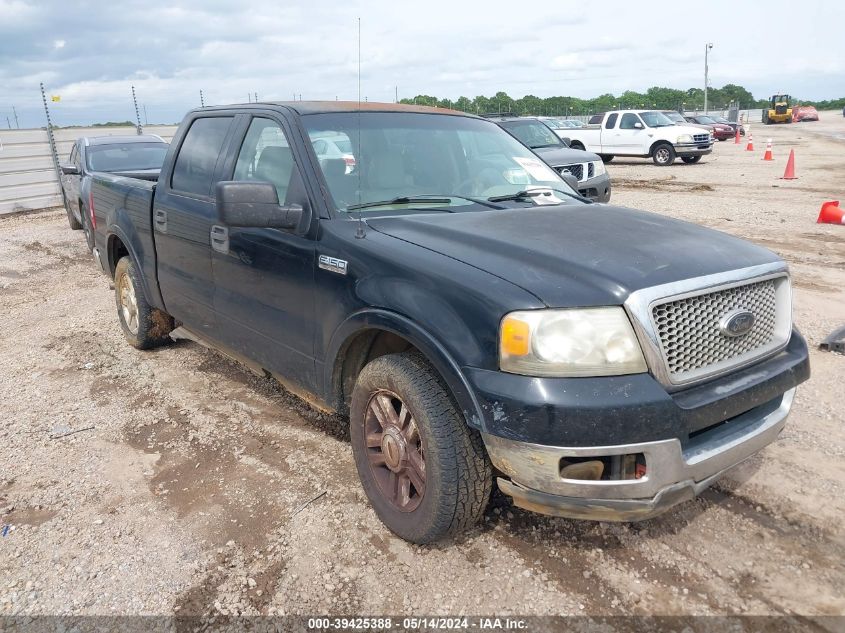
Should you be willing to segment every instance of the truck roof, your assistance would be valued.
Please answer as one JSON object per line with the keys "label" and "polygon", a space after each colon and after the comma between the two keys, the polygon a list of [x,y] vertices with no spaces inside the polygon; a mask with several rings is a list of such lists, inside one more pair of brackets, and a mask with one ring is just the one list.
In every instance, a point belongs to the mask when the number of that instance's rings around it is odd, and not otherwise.
{"label": "truck roof", "polygon": [[447,108],[393,103],[345,101],[274,101],[270,102],[257,102],[214,106],[195,109],[191,112],[251,108],[260,108],[270,106],[286,107],[302,115],[311,114],[364,111],[365,112],[403,112],[467,116],[476,116],[471,114]]}
{"label": "truck roof", "polygon": [[140,142],[165,142],[159,135],[107,135],[105,136],[83,137],[86,144],[90,146],[97,145],[122,144]]}

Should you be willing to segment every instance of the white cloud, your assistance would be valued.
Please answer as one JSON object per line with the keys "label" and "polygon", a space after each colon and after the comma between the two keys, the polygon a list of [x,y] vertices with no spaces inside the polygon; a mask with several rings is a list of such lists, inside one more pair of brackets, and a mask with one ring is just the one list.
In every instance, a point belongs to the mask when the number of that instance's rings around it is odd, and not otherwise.
{"label": "white cloud", "polygon": [[53,47],[56,49],[61,49],[65,47],[66,43],[66,41],[62,39],[58,39],[53,42]]}

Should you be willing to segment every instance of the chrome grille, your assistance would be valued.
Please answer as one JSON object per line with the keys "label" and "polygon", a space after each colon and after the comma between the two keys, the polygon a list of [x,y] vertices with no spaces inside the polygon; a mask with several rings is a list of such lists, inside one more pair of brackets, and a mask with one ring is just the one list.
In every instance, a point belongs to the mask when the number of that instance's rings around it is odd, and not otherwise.
{"label": "chrome grille", "polygon": [[[764,355],[785,343],[792,324],[788,300],[785,306],[778,293],[779,285],[789,283],[788,278],[783,276],[654,304],[651,311],[654,328],[660,343],[663,358],[669,378],[675,384],[692,381],[703,376],[721,372]],[[720,321],[735,310],[747,310],[754,314],[755,320],[750,330],[742,336],[732,337],[721,332]]]}
{"label": "chrome grille", "polygon": [[587,163],[588,167],[587,179],[594,177],[595,170],[595,166],[594,162]]}
{"label": "chrome grille", "polygon": [[569,173],[576,177],[579,182],[584,179],[584,175],[583,164],[577,163],[579,164],[564,165],[557,168],[559,173]]}
{"label": "chrome grille", "polygon": [[709,134],[695,134],[693,137],[695,143],[707,142],[711,139]]}

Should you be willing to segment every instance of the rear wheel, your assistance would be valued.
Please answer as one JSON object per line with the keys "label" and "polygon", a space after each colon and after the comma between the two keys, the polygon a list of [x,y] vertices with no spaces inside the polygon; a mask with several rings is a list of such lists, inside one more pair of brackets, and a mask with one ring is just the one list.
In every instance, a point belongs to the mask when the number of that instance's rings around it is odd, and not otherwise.
{"label": "rear wheel", "polygon": [[697,163],[701,160],[702,156],[698,155],[699,156],[687,156],[681,157],[683,162],[687,164],[693,164]]}
{"label": "rear wheel", "polygon": [[660,143],[654,147],[652,154],[653,162],[659,166],[668,166],[674,163],[676,156],[674,148],[670,143]]}
{"label": "rear wheel", "polygon": [[362,486],[380,520],[392,531],[402,538],[415,543],[429,543],[471,527],[481,516],[487,504],[492,486],[492,469],[479,433],[467,426],[438,377],[422,357],[415,353],[402,353],[379,357],[367,364],[360,373],[353,392],[350,413],[350,434],[353,453]]}
{"label": "rear wheel", "polygon": [[129,257],[122,257],[116,267],[114,280],[116,304],[120,323],[125,337],[130,344],[138,349],[150,349],[164,344],[170,341],[169,334],[174,328],[174,320],[170,315],[151,306],[146,299],[140,277],[134,263]]}

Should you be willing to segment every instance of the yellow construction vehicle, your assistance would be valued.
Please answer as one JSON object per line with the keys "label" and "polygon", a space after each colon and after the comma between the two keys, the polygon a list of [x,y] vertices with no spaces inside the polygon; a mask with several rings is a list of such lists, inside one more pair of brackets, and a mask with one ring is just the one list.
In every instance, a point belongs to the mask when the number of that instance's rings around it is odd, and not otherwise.
{"label": "yellow construction vehicle", "polygon": [[763,109],[762,116],[762,122],[767,125],[773,123],[793,123],[792,114],[791,99],[790,95],[780,94],[782,95],[773,95],[770,99],[768,107]]}

